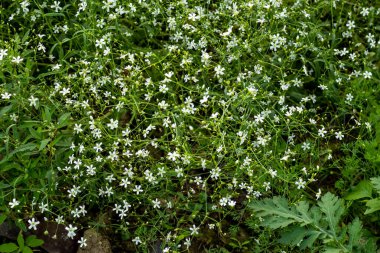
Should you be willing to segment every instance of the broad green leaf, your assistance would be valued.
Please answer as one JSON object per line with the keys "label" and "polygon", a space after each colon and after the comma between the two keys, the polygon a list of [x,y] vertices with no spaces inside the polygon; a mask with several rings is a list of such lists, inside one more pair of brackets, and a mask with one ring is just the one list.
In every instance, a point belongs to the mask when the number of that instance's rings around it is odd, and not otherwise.
{"label": "broad green leaf", "polygon": [[23,253],[32,253],[34,252],[30,249],[32,248],[30,248],[26,246],[25,246],[22,252]]}
{"label": "broad green leaf", "polygon": [[0,246],[0,252],[3,253],[7,253],[12,252],[18,249],[19,247],[14,243],[6,243],[1,245]]}
{"label": "broad green leaf", "polygon": [[20,249],[21,251],[24,247],[24,239],[21,231],[20,231],[17,238],[17,242]]}
{"label": "broad green leaf", "polygon": [[363,198],[370,198],[372,195],[372,186],[369,180],[363,180],[350,191],[349,192],[344,198],[344,199],[349,200],[355,200]]}
{"label": "broad green leaf", "polygon": [[26,240],[26,245],[28,245],[30,247],[37,247],[43,245],[44,241],[40,239],[37,239],[35,235],[30,235],[32,236],[28,236]]}
{"label": "broad green leaf", "polygon": [[373,186],[378,193],[379,195],[380,193],[380,177],[374,177],[376,178],[371,178],[371,182]]}
{"label": "broad green leaf", "polygon": [[366,205],[368,208],[365,212],[364,214],[369,214],[377,211],[380,210],[380,198],[375,198],[377,199],[372,199],[367,201]]}

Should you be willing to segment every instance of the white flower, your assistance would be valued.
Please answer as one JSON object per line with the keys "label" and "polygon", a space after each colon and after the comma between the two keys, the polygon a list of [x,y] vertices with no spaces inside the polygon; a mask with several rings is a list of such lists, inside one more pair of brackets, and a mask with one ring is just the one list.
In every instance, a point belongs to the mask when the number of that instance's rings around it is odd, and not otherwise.
{"label": "white flower", "polygon": [[11,62],[13,63],[20,64],[23,60],[24,59],[19,56],[16,57],[13,57]]}
{"label": "white flower", "polygon": [[55,12],[58,12],[63,8],[59,6],[60,4],[60,2],[58,1],[54,1],[54,4],[50,6],[51,8],[55,10]]}
{"label": "white flower", "polygon": [[14,198],[13,198],[12,202],[9,202],[10,208],[14,208],[14,207],[19,205],[21,203],[18,201]]}
{"label": "white flower", "polygon": [[193,227],[190,228],[191,234],[192,235],[198,235],[199,234],[198,229],[199,231],[199,227],[196,227],[194,224]]}
{"label": "white flower", "polygon": [[67,236],[72,239],[73,239],[76,234],[75,232],[77,229],[77,227],[73,227],[71,223],[69,226],[70,227],[65,227],[65,228],[68,232]]}
{"label": "white flower", "polygon": [[32,229],[37,230],[37,227],[36,227],[39,223],[40,225],[40,222],[35,220],[35,218],[30,219],[28,220],[29,226],[28,228],[30,229],[34,228]]}
{"label": "white flower", "polygon": [[368,71],[366,71],[363,73],[363,77],[366,79],[370,79],[372,77],[372,73]]}
{"label": "white flower", "polygon": [[75,124],[74,130],[78,135],[78,133],[83,132],[83,129],[81,128],[82,124]]}
{"label": "white flower", "polygon": [[316,195],[316,199],[318,200],[321,196],[321,189],[318,189],[318,191]]}
{"label": "white flower", "polygon": [[6,55],[7,57],[7,51],[9,50],[5,49],[0,49],[0,60],[2,60]]}
{"label": "white flower", "polygon": [[28,100],[30,101],[30,106],[35,106],[33,107],[37,108],[37,103],[39,99],[34,97],[35,96],[31,96]]}
{"label": "white flower", "polygon": [[154,200],[152,200],[153,206],[153,208],[158,208],[159,210],[160,206],[160,202],[157,198]]}
{"label": "white flower", "polygon": [[337,139],[341,140],[345,137],[344,136],[340,130],[339,132],[335,132],[336,138]]}
{"label": "white flower", "polygon": [[141,241],[139,237],[136,237],[132,240],[136,245],[141,244]]}
{"label": "white flower", "polygon": [[83,237],[82,236],[80,240],[78,240],[78,244],[79,243],[81,248],[83,248],[87,246],[87,245],[86,241],[88,240]]}
{"label": "white flower", "polygon": [[118,126],[118,120],[111,119],[110,121],[111,122],[106,125],[112,130],[117,128]]}
{"label": "white flower", "polygon": [[185,245],[187,249],[191,246],[191,242],[190,238],[187,238],[184,244]]}
{"label": "white flower", "polygon": [[306,184],[305,180],[304,182],[302,178],[298,178],[300,179],[296,182],[294,183],[297,185],[297,189],[301,189],[305,188]]}
{"label": "white flower", "polygon": [[214,68],[215,74],[215,76],[219,77],[219,76],[224,74],[225,68],[224,68],[219,65]]}
{"label": "white flower", "polygon": [[348,28],[349,29],[351,30],[352,29],[356,27],[355,25],[355,21],[350,21],[352,20],[348,21],[346,25]]}
{"label": "white flower", "polygon": [[13,94],[11,94],[7,92],[6,92],[2,94],[1,95],[2,99],[10,99],[12,95]]}

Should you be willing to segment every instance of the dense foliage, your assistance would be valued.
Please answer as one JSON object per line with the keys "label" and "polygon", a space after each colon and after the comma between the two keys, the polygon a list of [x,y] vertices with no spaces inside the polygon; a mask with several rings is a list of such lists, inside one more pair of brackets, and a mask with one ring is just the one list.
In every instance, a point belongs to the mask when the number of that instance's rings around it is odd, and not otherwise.
{"label": "dense foliage", "polygon": [[[374,246],[380,223],[375,212],[364,214],[368,204],[351,195],[358,183],[379,175],[380,159],[380,95],[379,80],[380,54],[380,5],[379,1],[307,0],[198,1],[194,0],[160,1],[82,0],[47,1],[39,0],[7,0],[0,3],[0,140],[0,211],[3,216],[17,223],[23,230],[32,232],[42,226],[42,221],[54,221],[65,226],[68,237],[79,241],[80,246],[85,247],[85,239],[80,237],[86,228],[94,227],[115,238],[113,246],[142,252],[157,244],[166,252],[235,251],[269,252],[294,251],[300,245],[301,236],[286,245],[278,244],[277,226],[263,227],[262,219],[284,205],[294,213],[293,202],[302,217],[315,215],[316,206],[310,210],[304,205],[319,200],[318,220],[301,225],[318,225],[322,215],[334,217],[334,224],[322,224],[327,229],[339,229],[332,239],[343,243],[344,251],[359,248],[350,236],[371,238]],[[322,210],[327,198],[335,208],[344,205],[339,216]],[[323,239],[329,235],[313,233],[313,243],[323,246]],[[271,207],[265,215],[255,212],[259,206]],[[350,196],[344,203],[335,196]],[[279,200],[280,206],[269,204]]]}

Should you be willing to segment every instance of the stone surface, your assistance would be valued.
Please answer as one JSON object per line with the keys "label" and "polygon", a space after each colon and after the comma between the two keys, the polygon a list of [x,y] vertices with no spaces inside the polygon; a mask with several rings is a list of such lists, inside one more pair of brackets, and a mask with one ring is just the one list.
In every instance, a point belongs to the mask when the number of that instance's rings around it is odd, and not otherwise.
{"label": "stone surface", "polygon": [[78,253],[112,253],[111,245],[109,241],[103,236],[94,229],[89,229],[84,232],[84,237],[86,241],[87,246],[83,248],[79,248],[77,252]]}

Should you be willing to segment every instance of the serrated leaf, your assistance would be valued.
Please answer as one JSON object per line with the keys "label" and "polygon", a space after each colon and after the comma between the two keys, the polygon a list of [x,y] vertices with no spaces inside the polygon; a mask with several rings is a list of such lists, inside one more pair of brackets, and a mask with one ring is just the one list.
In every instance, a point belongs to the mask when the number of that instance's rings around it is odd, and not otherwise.
{"label": "serrated leaf", "polygon": [[318,231],[309,231],[307,234],[307,238],[302,241],[300,245],[300,249],[303,250],[307,248],[313,248],[313,245],[314,243],[319,237],[322,233]]}
{"label": "serrated leaf", "polygon": [[304,237],[307,231],[307,229],[303,227],[291,227],[289,231],[283,233],[281,238],[278,241],[281,243],[293,246],[296,246],[300,244]]}
{"label": "serrated leaf", "polygon": [[329,225],[329,227],[334,237],[337,237],[337,230],[339,221],[344,211],[344,208],[343,201],[336,196],[331,193],[327,192],[321,199],[322,200],[318,202],[319,207],[320,206],[321,210],[326,216],[325,218]]}
{"label": "serrated leaf", "polygon": [[350,191],[349,192],[344,198],[344,199],[349,200],[355,200],[363,198],[370,198],[372,195],[372,186],[369,180],[363,180]]}
{"label": "serrated leaf", "polygon": [[380,177],[374,177],[376,178],[372,178],[370,179],[373,187],[374,187],[378,194],[380,194]]}
{"label": "serrated leaf", "polygon": [[366,205],[368,208],[365,212],[364,214],[369,214],[374,212],[380,210],[380,199],[378,198],[374,199],[372,199],[367,201]]}
{"label": "serrated leaf", "polygon": [[0,246],[0,252],[3,253],[7,253],[12,252],[18,249],[18,246],[14,243],[6,243],[1,245]]}
{"label": "serrated leaf", "polygon": [[298,216],[296,211],[294,207],[293,208],[289,207],[286,199],[282,197],[275,197],[272,199],[265,199],[261,201],[254,201],[248,206],[255,211],[257,215],[261,217],[265,217],[263,223],[264,226],[267,226],[273,229],[282,228],[287,226],[295,222],[302,222],[302,218]]}
{"label": "serrated leaf", "polygon": [[353,220],[351,224],[349,224],[348,229],[349,241],[348,246],[349,250],[352,250],[355,244],[356,246],[361,237],[362,233],[362,225],[361,221],[357,218],[355,218],[354,221]]}

